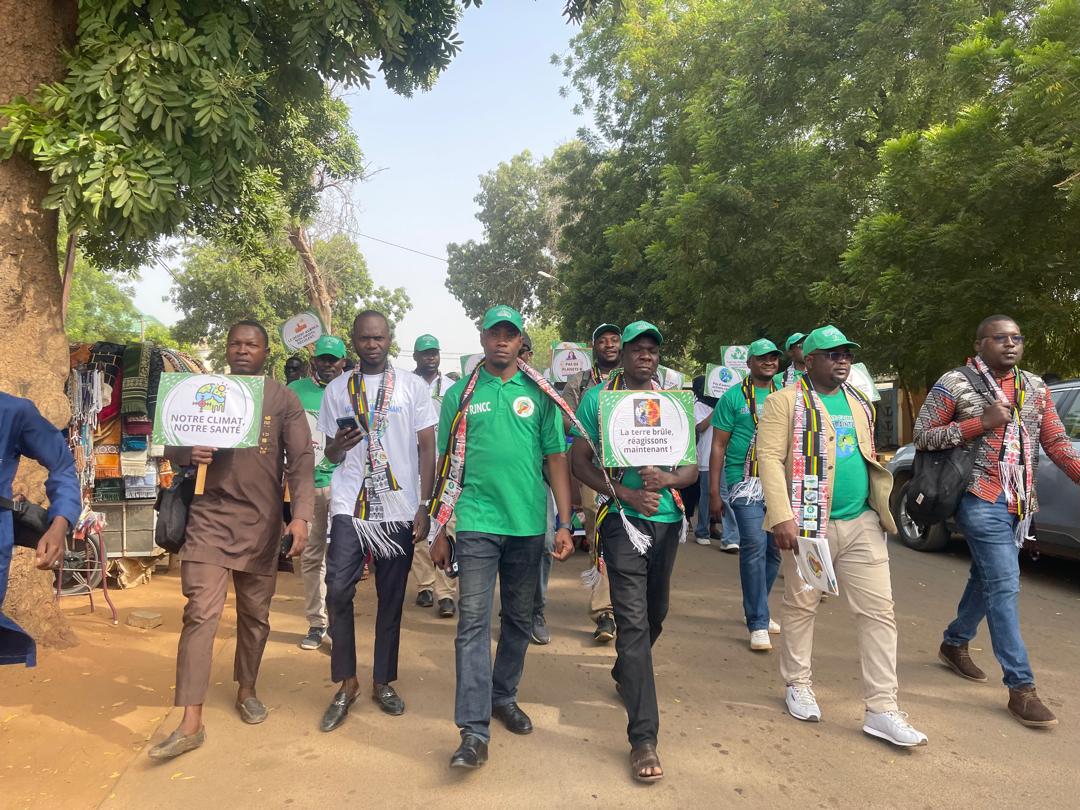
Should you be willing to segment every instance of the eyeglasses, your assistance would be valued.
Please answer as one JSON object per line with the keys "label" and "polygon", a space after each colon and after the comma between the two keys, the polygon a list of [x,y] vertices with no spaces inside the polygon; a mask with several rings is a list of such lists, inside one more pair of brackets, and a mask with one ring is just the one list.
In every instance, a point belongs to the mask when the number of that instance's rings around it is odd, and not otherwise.
{"label": "eyeglasses", "polygon": [[827,357],[832,363],[837,363],[843,361],[851,362],[855,356],[851,350],[836,350],[834,351],[825,351],[821,352],[821,356]]}
{"label": "eyeglasses", "polygon": [[1021,346],[1025,340],[1024,336],[1019,334],[995,334],[991,335],[983,336],[982,340],[992,340],[998,345],[1003,345],[1008,341]]}

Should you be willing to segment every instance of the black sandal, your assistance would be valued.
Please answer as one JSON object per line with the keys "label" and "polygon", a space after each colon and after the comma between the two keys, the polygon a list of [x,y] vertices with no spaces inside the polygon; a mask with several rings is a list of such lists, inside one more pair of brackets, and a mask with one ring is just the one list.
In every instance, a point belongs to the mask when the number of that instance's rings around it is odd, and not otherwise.
{"label": "black sandal", "polygon": [[646,743],[632,749],[630,753],[630,761],[633,775],[636,780],[644,782],[655,782],[661,780],[664,776],[663,770],[658,774],[645,774],[644,770],[655,768],[662,768],[657,754],[655,744]]}

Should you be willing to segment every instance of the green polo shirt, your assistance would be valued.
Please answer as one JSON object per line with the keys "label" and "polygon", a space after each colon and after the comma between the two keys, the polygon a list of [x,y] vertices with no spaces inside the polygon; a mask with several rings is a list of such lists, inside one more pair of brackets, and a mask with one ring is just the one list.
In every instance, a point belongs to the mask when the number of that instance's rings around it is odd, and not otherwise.
{"label": "green polo shirt", "polygon": [[[542,477],[542,465],[545,456],[564,452],[565,446],[561,417],[557,406],[536,384],[519,371],[505,383],[482,368],[468,406],[464,482],[455,510],[458,532],[470,531],[513,536],[543,535],[547,527],[547,490]],[[447,391],[442,402],[438,434],[447,438],[468,380],[462,378]]]}
{"label": "green polo shirt", "polygon": [[314,487],[319,488],[329,487],[336,464],[331,463],[323,454],[325,448],[326,438],[320,439],[316,427],[325,387],[320,386],[308,376],[288,385],[289,389],[295,393],[307,415],[312,434],[313,443],[316,447],[316,455],[321,459],[314,469]]}
{"label": "green polo shirt", "polygon": [[[576,416],[595,445],[599,448],[599,395],[604,386],[595,385],[582,394],[580,403],[576,412]],[[628,516],[659,523],[672,523],[680,521],[683,516],[676,504],[669,488],[662,491],[658,512],[651,517],[647,517],[625,505],[624,512]],[[621,484],[630,489],[642,489],[641,477],[635,468],[626,468],[622,477]],[[583,436],[575,425],[571,433],[576,436]]]}

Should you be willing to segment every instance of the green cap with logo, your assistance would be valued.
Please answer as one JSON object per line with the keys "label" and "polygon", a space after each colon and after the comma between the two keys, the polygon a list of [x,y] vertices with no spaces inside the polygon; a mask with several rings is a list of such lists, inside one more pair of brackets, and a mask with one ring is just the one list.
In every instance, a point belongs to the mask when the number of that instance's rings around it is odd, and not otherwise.
{"label": "green cap with logo", "polygon": [[748,357],[757,357],[775,353],[779,355],[780,351],[772,341],[765,338],[761,338],[753,342],[748,348]]}
{"label": "green cap with logo", "polygon": [[414,352],[421,352],[429,350],[440,350],[440,345],[438,339],[430,334],[425,334],[418,337],[414,344]]}
{"label": "green cap with logo", "polygon": [[592,337],[592,341],[595,342],[598,337],[606,333],[614,333],[618,335],[621,335],[622,330],[616,325],[608,323],[602,323],[593,330]]}
{"label": "green cap with logo", "polygon": [[814,329],[806,338],[803,344],[804,355],[808,355],[817,350],[829,350],[842,347],[860,348],[858,344],[850,340],[837,328],[831,324]]}
{"label": "green cap with logo", "polygon": [[523,320],[521,314],[513,308],[507,305],[496,305],[485,312],[482,322],[482,329],[489,329],[499,323],[505,322],[514,326],[519,332],[524,331]]}
{"label": "green cap with logo", "polygon": [[639,320],[629,324],[622,330],[622,341],[624,344],[632,342],[642,336],[648,335],[654,338],[660,346],[663,344],[663,338],[661,332],[654,324],[643,320]]}
{"label": "green cap with logo", "polygon": [[784,344],[785,351],[790,351],[793,346],[803,342],[807,335],[801,332],[795,332],[787,338]]}
{"label": "green cap with logo", "polygon": [[314,351],[314,356],[330,355],[338,359],[344,358],[346,354],[346,348],[344,343],[340,338],[330,335],[323,335],[316,341]]}

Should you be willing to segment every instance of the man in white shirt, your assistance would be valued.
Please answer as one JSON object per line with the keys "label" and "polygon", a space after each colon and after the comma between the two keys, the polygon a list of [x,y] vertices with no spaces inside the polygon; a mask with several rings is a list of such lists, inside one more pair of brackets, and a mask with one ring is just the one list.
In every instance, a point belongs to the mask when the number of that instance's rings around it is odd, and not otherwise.
{"label": "man in white shirt", "polygon": [[426,503],[420,501],[420,492],[431,492],[435,470],[435,425],[438,419],[428,388],[418,375],[391,367],[387,361],[392,338],[390,323],[381,312],[361,311],[353,323],[352,340],[360,362],[352,373],[337,378],[326,387],[318,424],[319,430],[334,438],[326,444],[326,458],[337,465],[331,484],[331,529],[326,561],[327,607],[330,619],[332,681],[342,684],[322,718],[321,729],[329,732],[341,725],[359,692],[356,664],[353,597],[368,554],[372,556],[378,601],[374,642],[373,699],[387,714],[400,715],[406,706],[391,684],[396,678],[402,606],[415,543],[427,537],[429,522]]}
{"label": "man in white shirt", "polygon": [[[448,576],[444,571],[435,567],[430,560],[430,550],[424,543],[413,555],[412,572],[417,584],[416,604],[423,608],[432,607],[437,600],[439,616],[443,618],[452,618],[456,613],[457,591],[457,580]],[[414,344],[413,358],[416,365],[414,373],[423,379],[427,385],[437,414],[440,410],[443,396],[456,381],[440,373],[439,368],[441,360],[439,340],[431,334],[424,334],[417,338]],[[443,450],[436,428],[436,455]],[[455,526],[448,526],[448,531],[452,538]]]}
{"label": "man in white shirt", "polygon": [[[718,399],[706,395],[704,387],[706,378],[699,374],[691,383],[696,398],[694,408],[697,437],[697,451],[699,475],[699,493],[694,530],[696,543],[700,545],[711,545],[711,524],[709,486],[710,458],[713,431],[711,420]],[[726,482],[721,474],[721,498],[724,504],[720,545],[721,550],[730,553],[739,552],[739,531],[732,511],[727,505],[727,491]]]}

